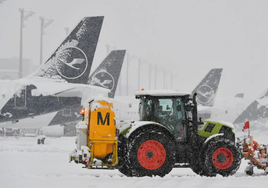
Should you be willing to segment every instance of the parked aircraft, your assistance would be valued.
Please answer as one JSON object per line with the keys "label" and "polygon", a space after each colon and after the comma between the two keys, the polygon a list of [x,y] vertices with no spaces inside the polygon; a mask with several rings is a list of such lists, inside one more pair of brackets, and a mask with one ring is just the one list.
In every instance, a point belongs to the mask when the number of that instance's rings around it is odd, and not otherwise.
{"label": "parked aircraft", "polygon": [[0,123],[10,121],[15,122],[22,119],[50,113],[80,105],[82,97],[86,91],[88,96],[100,93],[107,94],[109,90],[94,86],[88,84],[88,79],[98,40],[104,17],[85,17],[74,29],[46,62],[42,64],[36,72],[22,79],[10,81],[0,81]]}

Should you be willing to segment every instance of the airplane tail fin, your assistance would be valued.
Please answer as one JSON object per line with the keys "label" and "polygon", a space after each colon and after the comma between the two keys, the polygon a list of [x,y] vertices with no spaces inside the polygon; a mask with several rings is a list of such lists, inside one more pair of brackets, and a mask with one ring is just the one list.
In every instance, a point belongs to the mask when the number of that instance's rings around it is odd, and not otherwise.
{"label": "airplane tail fin", "polygon": [[[126,50],[115,50],[117,51],[112,51],[97,68],[91,75],[88,79],[88,84],[102,87],[106,88],[111,89],[111,92],[110,92],[108,97],[113,98],[115,93],[122,66]],[[79,113],[82,107],[80,105],[79,107],[75,107],[67,110],[69,114],[68,116],[64,116],[64,110],[58,112],[49,124],[49,126],[53,125],[62,124],[66,124],[80,120],[80,116]]]}
{"label": "airplane tail fin", "polygon": [[100,16],[101,17],[86,17],[82,19],[79,23],[69,35],[56,50],[46,62],[41,64],[40,68],[31,76],[35,76],[66,81],[72,83],[79,83],[86,84],[89,75],[93,60],[101,29],[104,17]]}
{"label": "airplane tail fin", "polygon": [[218,69],[211,69],[207,75],[205,77],[197,86],[192,92],[192,96],[195,93],[197,93],[197,101],[199,105],[211,107],[215,104],[214,103],[215,99],[218,88],[218,86],[220,82],[222,71],[224,69],[220,68],[216,68]]}
{"label": "airplane tail fin", "polygon": [[91,85],[99,86],[111,90],[111,92],[110,92],[108,97],[113,98],[115,94],[118,82],[121,71],[122,65],[123,63],[126,50],[115,50],[110,52],[110,53],[99,66],[91,75],[89,78],[87,83]]}
{"label": "airplane tail fin", "polygon": [[[245,123],[243,122],[257,120],[260,116],[264,115],[268,117],[267,114],[268,116],[267,112],[266,114],[263,114],[263,110],[264,112],[265,110],[266,109],[260,108],[259,110],[258,106],[259,104],[255,99],[241,114],[237,117],[233,123],[236,124]],[[267,109],[266,110],[268,112]]]}
{"label": "airplane tail fin", "polygon": [[267,119],[268,117],[268,91],[265,91],[263,95],[258,99],[253,101],[235,120],[233,123],[236,124],[244,123],[247,121],[254,121],[262,119]]}

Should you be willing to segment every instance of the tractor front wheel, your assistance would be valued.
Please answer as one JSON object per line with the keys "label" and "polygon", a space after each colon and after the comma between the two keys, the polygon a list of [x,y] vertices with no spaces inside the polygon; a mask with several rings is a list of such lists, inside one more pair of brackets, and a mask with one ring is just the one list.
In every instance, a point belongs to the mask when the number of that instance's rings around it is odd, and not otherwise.
{"label": "tractor front wheel", "polygon": [[240,165],[241,161],[241,156],[233,141],[231,141],[225,138],[218,138],[220,139],[216,139],[209,142],[207,148],[206,146],[206,151],[204,151],[204,156],[205,164],[203,169],[208,173],[206,173],[209,177],[211,173],[211,177],[212,176],[216,174],[220,174],[223,176],[229,176],[234,174],[238,169]]}

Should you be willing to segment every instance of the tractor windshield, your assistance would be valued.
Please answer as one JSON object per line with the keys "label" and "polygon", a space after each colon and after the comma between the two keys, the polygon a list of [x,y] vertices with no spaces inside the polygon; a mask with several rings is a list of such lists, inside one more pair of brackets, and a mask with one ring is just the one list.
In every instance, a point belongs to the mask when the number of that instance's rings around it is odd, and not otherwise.
{"label": "tractor windshield", "polygon": [[160,123],[166,126],[174,135],[176,140],[182,140],[185,138],[186,134],[186,129],[182,123],[185,118],[184,106],[182,102],[181,98],[158,98],[154,103],[155,109],[154,113],[155,121]]}
{"label": "tractor windshield", "polygon": [[186,129],[183,124],[183,120],[185,120],[185,113],[184,106],[181,98],[169,97],[171,98],[149,97],[143,97],[141,98],[140,107],[140,120],[145,121],[154,121],[159,123],[167,127],[174,135],[177,140],[184,139],[186,136]]}

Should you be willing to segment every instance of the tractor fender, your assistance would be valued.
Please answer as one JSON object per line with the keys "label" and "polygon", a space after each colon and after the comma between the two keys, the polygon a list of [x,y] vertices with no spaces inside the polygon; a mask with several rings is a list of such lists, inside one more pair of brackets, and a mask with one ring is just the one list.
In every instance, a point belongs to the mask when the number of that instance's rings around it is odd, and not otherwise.
{"label": "tractor fender", "polygon": [[212,139],[216,137],[222,136],[225,134],[221,133],[218,133],[220,134],[215,134],[209,137],[205,140],[204,145],[210,141]]}
{"label": "tractor fender", "polygon": [[170,132],[165,126],[159,123],[150,121],[136,121],[132,123],[131,124],[126,134],[125,135],[126,138],[129,138],[132,133],[134,133],[137,129],[148,126],[153,126],[158,127],[156,126],[163,128],[169,132]]}

